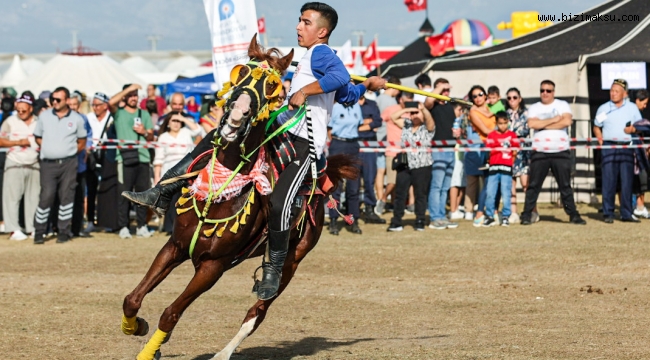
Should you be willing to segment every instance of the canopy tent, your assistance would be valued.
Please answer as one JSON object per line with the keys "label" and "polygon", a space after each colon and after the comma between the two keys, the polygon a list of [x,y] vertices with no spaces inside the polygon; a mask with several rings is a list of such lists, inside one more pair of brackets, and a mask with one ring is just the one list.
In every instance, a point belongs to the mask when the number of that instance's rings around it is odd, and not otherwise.
{"label": "canopy tent", "polygon": [[196,77],[180,79],[166,85],[166,93],[170,94],[174,92],[179,92],[184,94],[187,96],[207,94],[212,94],[218,90],[218,86],[214,80],[214,75],[212,73]]}
{"label": "canopy tent", "polygon": [[[381,66],[381,76],[385,76],[392,75],[401,78],[409,77],[419,73],[422,69],[423,65],[427,64],[433,58],[430,54],[430,48],[424,37],[426,36],[421,36],[408,45],[401,51],[385,62]],[[377,68],[368,74],[368,76],[373,76],[377,75]]]}
{"label": "canopy tent", "polygon": [[122,61],[121,65],[132,73],[140,78],[148,84],[153,84],[157,85],[164,84],[175,81],[178,77],[178,73],[172,72],[162,72],[151,62],[140,56],[132,56]]}
{"label": "canopy tent", "polygon": [[70,91],[77,90],[91,95],[95,92],[102,92],[111,95],[121,91],[124,84],[135,83],[145,86],[145,82],[105,55],[92,55],[80,56],[59,54],[49,61],[39,70],[20,83],[17,87],[18,92],[29,90],[36,94],[46,90],[52,90],[60,86],[66,86]]}
{"label": "canopy tent", "polygon": [[23,81],[28,77],[22,66],[20,58],[18,55],[14,55],[13,61],[10,66],[4,74],[0,80],[0,87],[15,87],[21,82]]}
{"label": "canopy tent", "polygon": [[184,71],[191,69],[195,69],[201,65],[201,61],[194,57],[189,55],[185,55],[173,60],[169,63],[163,68],[163,72],[180,74]]}
{"label": "canopy tent", "polygon": [[[502,96],[508,88],[516,86],[528,104],[539,101],[539,85],[542,80],[549,79],[556,83],[556,97],[568,101],[571,105],[575,123],[571,130],[571,137],[586,138],[591,136],[591,117],[587,71],[578,65],[582,55],[598,53],[625,38],[638,26],[639,22],[632,21],[565,21],[498,45],[468,54],[448,56],[431,60],[421,72],[428,72],[432,79],[441,77],[449,80],[452,86],[452,97],[462,97],[474,84],[481,84],[485,86],[496,85],[502,90]],[[595,188],[594,169],[590,151],[584,148],[576,150],[576,164],[574,184],[578,200],[588,202]],[[617,20],[623,15],[638,14],[644,20],[650,13],[650,2],[646,0],[614,0],[599,5],[580,13],[587,15],[613,16]],[[549,190],[554,184],[548,178],[545,187],[547,200],[555,200]]]}
{"label": "canopy tent", "polygon": [[42,68],[44,64],[43,62],[37,59],[31,58],[25,58],[27,59],[22,59],[21,63],[22,67],[27,75],[28,76],[32,75],[35,72]]}

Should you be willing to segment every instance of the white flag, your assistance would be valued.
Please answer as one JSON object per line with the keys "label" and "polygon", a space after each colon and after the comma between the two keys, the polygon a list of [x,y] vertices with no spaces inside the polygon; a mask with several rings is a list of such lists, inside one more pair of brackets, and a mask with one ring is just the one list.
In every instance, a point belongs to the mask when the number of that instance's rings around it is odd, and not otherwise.
{"label": "white flag", "polygon": [[347,40],[337,53],[337,55],[342,61],[346,67],[352,67],[354,63],[351,46],[351,40]]}
{"label": "white flag", "polygon": [[258,31],[257,15],[254,0],[203,0],[211,34],[213,67],[215,81],[219,89],[223,86],[223,82],[228,81],[231,68],[238,64],[245,64],[249,60],[247,52],[251,39]]}

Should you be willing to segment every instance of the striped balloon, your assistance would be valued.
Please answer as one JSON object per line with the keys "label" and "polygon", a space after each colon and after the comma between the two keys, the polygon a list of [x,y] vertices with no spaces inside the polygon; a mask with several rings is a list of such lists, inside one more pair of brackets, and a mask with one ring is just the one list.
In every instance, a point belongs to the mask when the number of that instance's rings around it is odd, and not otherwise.
{"label": "striped balloon", "polygon": [[464,46],[479,45],[491,35],[492,33],[489,27],[484,23],[478,20],[464,19],[458,19],[446,25],[442,32],[444,32],[451,28],[453,33],[454,43],[457,46]]}

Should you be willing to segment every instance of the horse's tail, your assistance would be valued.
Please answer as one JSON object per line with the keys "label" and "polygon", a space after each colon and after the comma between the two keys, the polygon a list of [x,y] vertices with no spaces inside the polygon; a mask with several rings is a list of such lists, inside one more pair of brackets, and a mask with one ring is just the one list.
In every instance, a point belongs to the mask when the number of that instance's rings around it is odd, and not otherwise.
{"label": "horse's tail", "polygon": [[343,154],[329,156],[327,159],[327,165],[326,174],[336,189],[342,180],[346,179],[351,180],[359,177],[359,170],[358,165],[360,165],[360,160],[352,156]]}

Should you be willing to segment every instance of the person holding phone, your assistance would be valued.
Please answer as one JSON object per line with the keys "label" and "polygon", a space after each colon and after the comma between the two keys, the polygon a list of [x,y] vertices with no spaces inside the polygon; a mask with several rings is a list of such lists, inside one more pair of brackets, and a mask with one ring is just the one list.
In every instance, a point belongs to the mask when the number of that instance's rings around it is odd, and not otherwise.
{"label": "person holding phone", "polygon": [[[640,222],[633,214],[632,201],[633,203],[632,193],[634,174],[635,149],[614,149],[602,149],[602,190],[604,223],[611,224],[614,220],[615,197],[618,189],[620,189],[620,214],[622,222]],[[598,108],[594,122],[594,134],[598,139],[600,145],[629,145],[632,140],[631,135],[637,131],[632,124],[641,119],[641,115],[636,105],[628,99],[627,93],[628,87],[627,81],[623,79],[615,79],[610,89],[610,100]]]}

